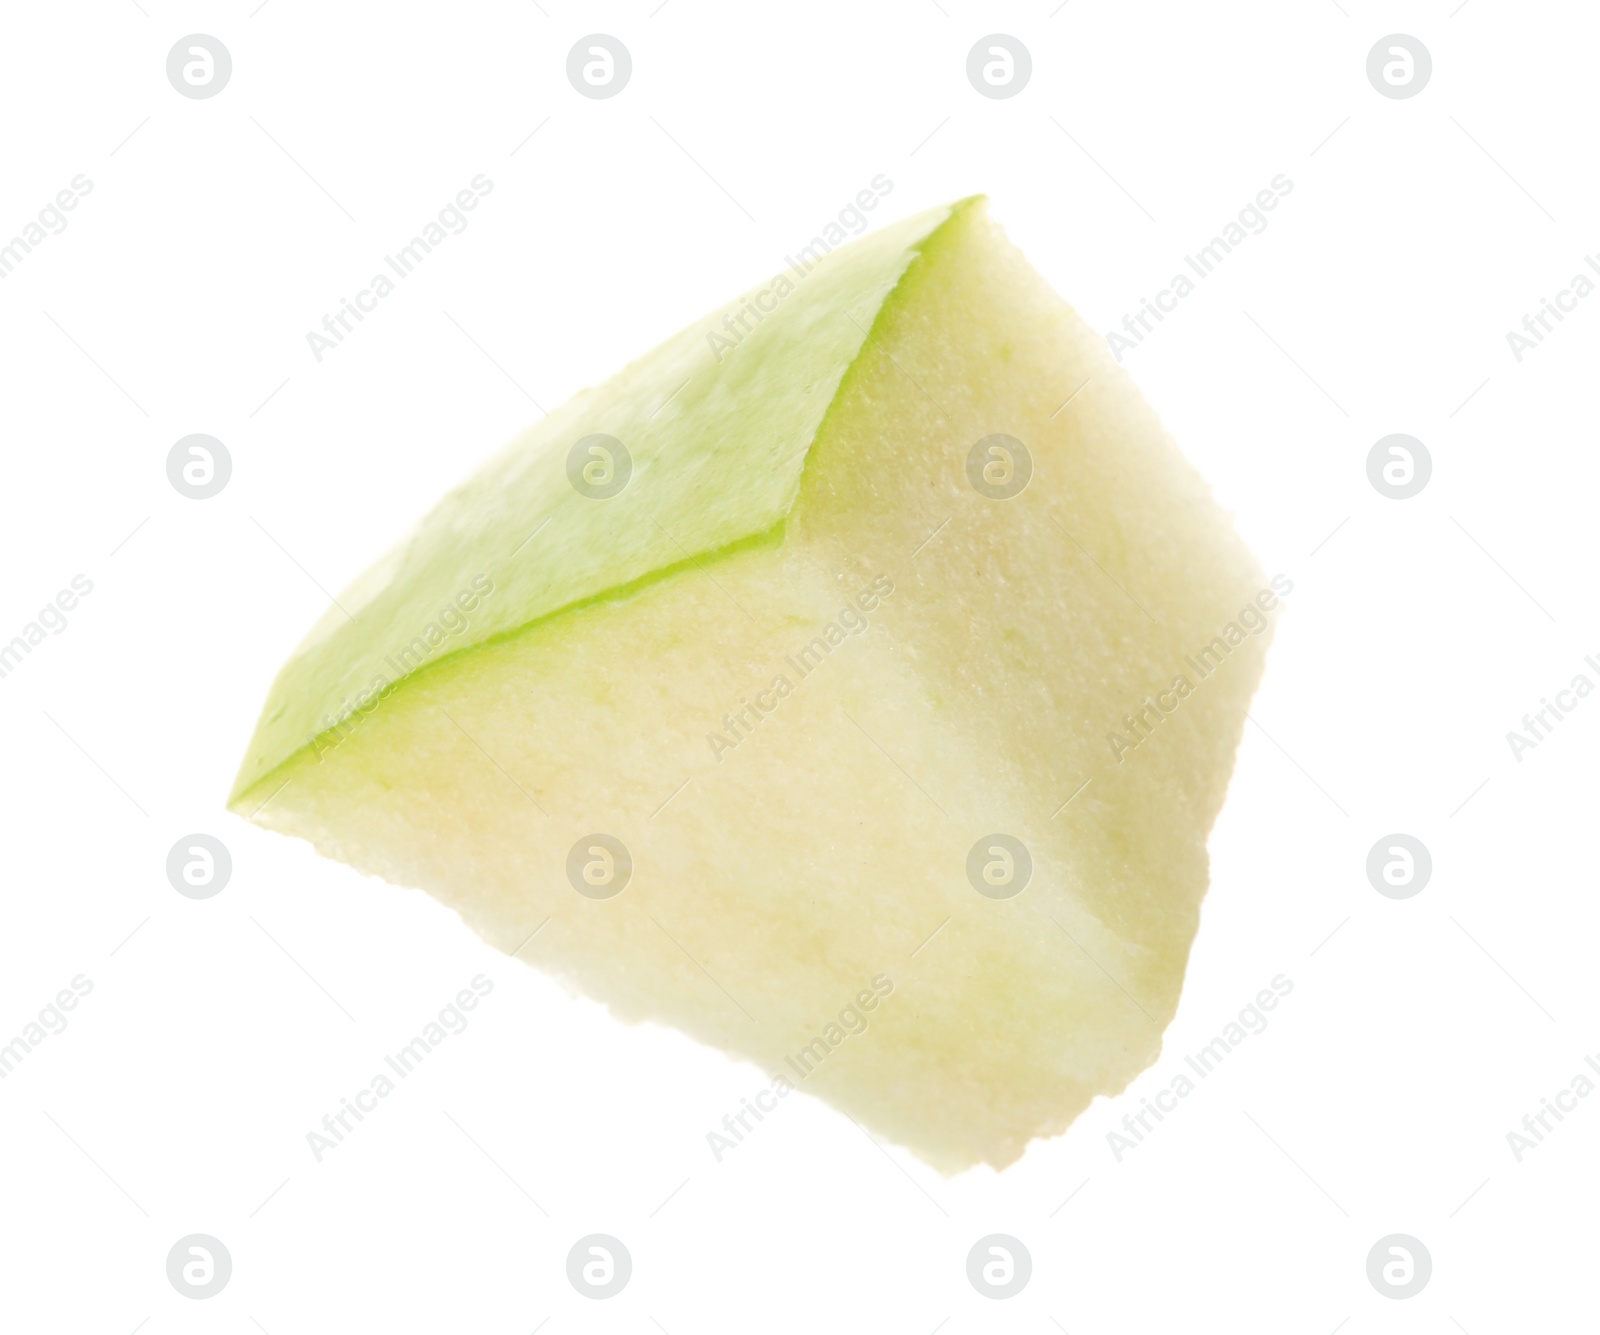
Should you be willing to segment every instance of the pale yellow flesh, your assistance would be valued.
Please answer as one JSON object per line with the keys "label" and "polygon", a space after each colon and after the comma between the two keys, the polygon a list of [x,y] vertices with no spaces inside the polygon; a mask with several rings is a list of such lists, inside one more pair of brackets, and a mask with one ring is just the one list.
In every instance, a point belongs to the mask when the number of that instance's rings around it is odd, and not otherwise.
{"label": "pale yellow flesh", "polygon": [[[1015,1161],[1033,1137],[1062,1132],[1095,1095],[1115,1093],[1154,1059],[1177,1002],[1207,880],[1206,837],[1222,801],[1267,636],[1247,636],[1203,682],[1185,661],[1251,603],[1264,582],[1212,499],[1093,333],[1050,291],[978,207],[940,228],[891,295],[821,425],[787,523],[765,537],[424,668],[341,736],[299,754],[240,797],[237,808],[364,871],[435,894],[499,947],[519,954],[629,1021],[656,1019],[790,1080],[946,1172]],[[1032,483],[1014,500],[987,500],[968,484],[965,461],[973,442],[997,432],[1023,440],[1034,458]],[[567,882],[567,851],[592,832],[611,833],[632,851],[632,882],[611,900],[586,900]],[[1020,838],[1035,859],[1031,884],[1012,900],[979,896],[965,872],[973,842],[998,831]],[[894,588],[808,676],[788,662],[863,590],[886,579]],[[823,1034],[878,974],[894,989],[803,1078],[787,1060]],[[1182,673],[1194,690],[1137,748],[1117,757],[1107,735]],[[782,676],[794,688],[732,749],[715,750],[707,736]],[[619,523],[649,523],[615,498]]]}

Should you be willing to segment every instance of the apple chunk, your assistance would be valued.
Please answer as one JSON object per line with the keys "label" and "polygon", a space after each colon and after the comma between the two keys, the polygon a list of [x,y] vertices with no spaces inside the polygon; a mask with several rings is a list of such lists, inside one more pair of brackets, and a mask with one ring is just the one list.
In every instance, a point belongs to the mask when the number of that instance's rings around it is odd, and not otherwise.
{"label": "apple chunk", "polygon": [[980,198],[888,227],[708,318],[534,427],[453,494],[334,608],[280,673],[238,778],[232,808],[360,870],[437,896],[483,936],[631,1021],[659,1020],[816,1095],[946,1172],[1015,1161],[1034,1137],[1062,1132],[1096,1095],[1115,1094],[1154,1059],[1176,1006],[1208,876],[1206,845],[1264,657],[1270,591],[1223,514],[1098,337],[1048,288],[990,219]]}

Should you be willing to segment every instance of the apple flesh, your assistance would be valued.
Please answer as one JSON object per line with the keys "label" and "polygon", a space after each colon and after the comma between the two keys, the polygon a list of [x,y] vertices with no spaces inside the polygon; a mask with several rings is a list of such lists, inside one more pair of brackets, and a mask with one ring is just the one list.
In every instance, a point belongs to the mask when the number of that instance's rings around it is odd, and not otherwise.
{"label": "apple flesh", "polygon": [[[1254,602],[1264,580],[1224,515],[1096,334],[1049,289],[974,199],[900,223],[832,254],[769,303],[731,348],[721,310],[538,424],[455,492],[332,610],[278,676],[230,805],[364,872],[436,895],[484,937],[632,1021],[661,1021],[819,1097],[946,1172],[1015,1161],[1034,1137],[1062,1132],[1096,1095],[1114,1095],[1155,1059],[1176,1006],[1208,876],[1206,837],[1221,805],[1268,636],[1230,634],[1202,677],[1191,660]],[[594,434],[623,442],[632,473],[616,495],[586,495],[567,472],[572,446]]]}

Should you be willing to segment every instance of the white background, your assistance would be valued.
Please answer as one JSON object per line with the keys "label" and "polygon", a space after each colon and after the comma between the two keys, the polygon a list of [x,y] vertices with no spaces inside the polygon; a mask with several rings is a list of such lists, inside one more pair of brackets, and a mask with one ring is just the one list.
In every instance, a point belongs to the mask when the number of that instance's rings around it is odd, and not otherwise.
{"label": "white background", "polygon": [[[1518,763],[1504,735],[1600,652],[1593,589],[1595,299],[1518,364],[1504,336],[1600,247],[1593,151],[1598,16],[1578,3],[1010,3],[614,4],[194,4],[101,2],[7,7],[0,51],[0,240],[17,232],[77,173],[94,182],[70,220],[0,283],[1,639],[16,633],[79,572],[95,590],[0,686],[6,859],[0,931],[0,1043],[81,973],[94,991],[0,1086],[0,1327],[32,1331],[657,1331],[1304,1331],[1516,1331],[1589,1320],[1600,1098],[1589,1098],[1519,1163],[1506,1136],[1600,1052],[1592,835],[1594,698]],[[429,898],[366,879],[224,813],[222,804],[271,676],[335,592],[510,434],[727,297],[765,280],[879,172],[895,183],[875,222],[979,191],[1049,282],[1108,331],[1281,172],[1294,192],[1127,362],[1264,564],[1294,580],[1213,847],[1213,880],[1180,1011],[1154,1068],[1007,1171],[946,1179],[801,1096],[718,1164],[705,1135],[766,1077],[665,1029],[624,1027],[487,947]],[[470,1024],[320,1164],[305,1136],[479,971],[496,985]],[[470,221],[320,365],[304,337],[478,172],[495,184]],[[1295,989],[1260,1033],[1120,1163],[1106,1136],[1277,973]],[[597,1230],[626,1241],[635,1275],[617,1299],[587,1301],[564,1278],[572,1241]],[[235,864],[222,895],[191,902],[166,882],[167,849],[194,830],[221,837]],[[215,500],[185,500],[166,481],[166,451],[191,431],[223,439],[235,472]],[[619,97],[587,101],[565,80],[566,51],[591,31],[619,36],[635,67]],[[986,1300],[966,1280],[967,1249],[991,1231],[1023,1239],[1035,1276],[1016,1299]],[[1415,899],[1380,898],[1363,871],[1369,847],[1395,830],[1426,842],[1435,872]],[[1415,500],[1386,500],[1366,480],[1367,450],[1391,431],[1423,439],[1435,472]],[[995,30],[1029,46],[1033,80],[1011,100],[980,98],[964,75],[967,50]],[[168,1285],[166,1252],[193,1231],[221,1237],[235,1263],[229,1287],[201,1303]],[[235,71],[215,99],[185,100],[165,80],[168,48],[193,31],[222,39]],[[1367,50],[1394,31],[1426,43],[1435,72],[1419,97],[1389,101],[1366,81]],[[1427,1289],[1396,1302],[1366,1280],[1368,1248],[1395,1231],[1422,1238],[1435,1262]]]}

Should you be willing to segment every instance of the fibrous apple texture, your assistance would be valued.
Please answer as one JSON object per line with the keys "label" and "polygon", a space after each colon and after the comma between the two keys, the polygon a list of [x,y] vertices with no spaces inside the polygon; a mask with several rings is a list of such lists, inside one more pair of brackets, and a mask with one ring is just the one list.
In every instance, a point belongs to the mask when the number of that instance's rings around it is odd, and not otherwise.
{"label": "fibrous apple texture", "polygon": [[1096,334],[1046,285],[990,218],[980,197],[886,227],[717,311],[535,425],[450,495],[331,608],[277,676],[233,792],[232,808],[364,872],[433,894],[483,936],[630,1022],[660,1021],[815,1095],[945,1172],[1008,1163],[1150,1065],[1175,1010],[1208,876],[1206,837],[1220,808],[1267,636],[1218,636],[1262,590],[1260,574],[1223,513]]}

